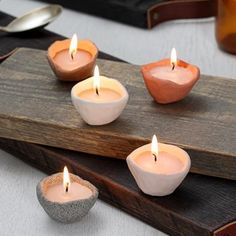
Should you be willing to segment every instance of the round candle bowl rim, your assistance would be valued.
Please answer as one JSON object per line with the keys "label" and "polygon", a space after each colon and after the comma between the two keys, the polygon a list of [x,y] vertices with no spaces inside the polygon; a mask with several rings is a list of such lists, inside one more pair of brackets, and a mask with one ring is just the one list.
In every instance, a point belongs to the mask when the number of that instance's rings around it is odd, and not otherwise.
{"label": "round candle bowl rim", "polygon": [[[76,90],[80,85],[81,87],[82,83],[87,83],[91,82],[91,85],[93,81],[93,77],[88,78],[85,80],[81,81],[74,85],[71,91],[71,95],[73,99],[81,102],[89,104],[93,103],[94,104],[103,105],[110,104],[119,103],[124,100],[128,100],[129,96],[129,95],[126,88],[117,80],[112,78],[109,78],[104,76],[100,76],[101,82],[103,81],[101,80],[109,80],[112,82],[117,83],[120,88],[121,88],[123,94],[119,93],[121,97],[118,99],[110,101],[105,101],[99,102],[81,98],[79,95],[76,95]],[[103,87],[101,83],[101,88],[105,88],[110,89],[117,92],[116,90],[111,87],[106,87],[108,86]],[[82,91],[86,91],[86,88],[85,90]]]}
{"label": "round candle bowl rim", "polygon": [[[91,190],[92,194],[89,198],[80,199],[76,200],[63,202],[53,201],[50,200],[45,197],[45,193],[43,190],[43,185],[46,184],[46,181],[52,178],[54,178],[58,176],[63,180],[63,172],[61,172],[45,177],[38,183],[37,188],[41,188],[39,189],[42,194],[41,196],[44,200],[46,202],[51,203],[56,205],[60,205],[64,206],[73,204],[73,203],[90,201],[98,198],[98,191],[96,187],[88,181],[87,181],[83,179],[78,176],[71,173],[69,175],[74,178],[78,180],[74,182],[77,182],[84,186],[85,186]],[[61,183],[62,185],[62,180]]]}
{"label": "round candle bowl rim", "polygon": [[[183,155],[186,161],[187,162],[182,162],[184,161],[180,160],[184,165],[182,169],[180,171],[173,173],[170,174],[153,172],[140,167],[134,160],[136,156],[137,153],[147,152],[150,151],[151,153],[151,143],[144,145],[136,149],[128,155],[127,159],[127,162],[132,162],[132,163],[138,170],[149,174],[155,176],[163,176],[172,178],[174,176],[182,175],[183,172],[190,169],[191,164],[191,160],[190,157],[187,152],[180,148],[174,145],[161,143],[158,144],[159,150],[161,151],[163,147],[167,147],[170,146],[173,148],[177,149],[182,152],[183,152],[184,155]],[[158,161],[158,156],[157,158],[157,163]],[[176,156],[180,159],[177,155],[174,156]]]}
{"label": "round candle bowl rim", "polygon": [[[180,67],[187,68],[185,69],[189,68],[193,76],[193,79],[189,80],[187,83],[181,84],[175,82],[170,80],[166,80],[161,78],[156,77],[151,74],[151,70],[156,67],[159,66],[163,66],[163,67],[169,64],[170,60],[171,59],[166,58],[159,61],[154,62],[147,64],[141,66],[141,70],[143,77],[145,77],[144,80],[147,79],[144,75],[148,76],[148,80],[149,79],[151,79],[155,81],[158,80],[162,81],[162,83],[171,84],[175,85],[175,87],[184,87],[196,83],[200,77],[200,70],[196,65],[190,64],[182,60],[178,59],[177,61],[177,65]],[[165,63],[168,62],[167,64]],[[194,71],[195,73],[192,72]]]}
{"label": "round candle bowl rim", "polygon": [[[59,45],[63,45],[66,41],[70,42],[70,39],[66,39],[62,40],[58,40],[51,44],[48,49],[47,58],[49,59],[50,63],[54,64],[58,69],[60,71],[65,74],[70,74],[79,70],[83,70],[81,69],[86,68],[89,66],[93,66],[91,65],[95,64],[95,61],[98,55],[98,49],[97,47],[91,40],[87,39],[83,39],[78,41],[78,46],[77,50],[85,51],[91,55],[91,61],[84,65],[77,68],[71,70],[67,70],[65,69],[56,62],[55,62],[54,58],[56,55],[58,53],[62,51],[68,49],[69,51],[69,47],[66,47],[58,51],[56,51],[55,55],[51,56],[53,48]],[[94,48],[96,51],[95,55],[91,53],[91,51],[85,49],[80,47],[80,43],[84,43],[82,42],[87,42],[91,44]]]}

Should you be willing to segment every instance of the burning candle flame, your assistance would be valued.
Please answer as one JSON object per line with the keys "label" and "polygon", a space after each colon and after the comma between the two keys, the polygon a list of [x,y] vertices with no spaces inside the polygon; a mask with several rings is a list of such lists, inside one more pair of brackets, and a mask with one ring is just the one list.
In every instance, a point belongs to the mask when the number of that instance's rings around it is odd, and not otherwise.
{"label": "burning candle flame", "polygon": [[63,183],[64,189],[66,193],[69,191],[70,182],[70,178],[68,170],[66,166],[64,167],[63,176]]}
{"label": "burning candle flame", "polygon": [[156,135],[153,135],[152,140],[151,147],[151,151],[154,158],[155,162],[157,161],[158,151],[159,153],[158,148],[158,143]]}
{"label": "burning candle flame", "polygon": [[100,83],[100,78],[99,69],[97,65],[96,64],[94,71],[93,82],[93,86],[97,95],[99,95]]}
{"label": "burning candle flame", "polygon": [[74,34],[71,40],[70,47],[69,48],[69,52],[72,59],[73,60],[77,51],[77,45],[78,43],[77,36],[78,35]]}
{"label": "burning candle flame", "polygon": [[171,53],[171,57],[170,61],[172,68],[173,71],[174,69],[177,64],[177,53],[175,48],[172,48]]}

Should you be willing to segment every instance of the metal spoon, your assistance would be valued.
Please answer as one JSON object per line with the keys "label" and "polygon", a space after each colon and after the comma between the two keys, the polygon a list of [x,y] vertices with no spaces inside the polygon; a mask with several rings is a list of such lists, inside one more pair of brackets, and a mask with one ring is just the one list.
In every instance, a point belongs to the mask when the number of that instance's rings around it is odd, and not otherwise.
{"label": "metal spoon", "polygon": [[39,29],[44,27],[48,24],[55,20],[58,15],[62,12],[62,7],[59,5],[49,5],[44,7],[36,9],[14,20],[6,26],[0,26],[0,31],[4,31],[8,33],[17,33],[29,31]]}

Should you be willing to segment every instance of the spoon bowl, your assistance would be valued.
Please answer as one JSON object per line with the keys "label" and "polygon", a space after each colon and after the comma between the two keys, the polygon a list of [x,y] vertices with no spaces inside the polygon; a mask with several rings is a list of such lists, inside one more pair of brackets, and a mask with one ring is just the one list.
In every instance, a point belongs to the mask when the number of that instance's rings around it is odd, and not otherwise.
{"label": "spoon bowl", "polygon": [[0,27],[0,30],[9,33],[17,33],[35,30],[40,29],[44,27],[50,23],[58,17],[62,11],[62,7],[59,5],[49,5],[47,6],[35,9],[33,11],[29,12],[22,16],[14,20],[6,26],[4,27]]}

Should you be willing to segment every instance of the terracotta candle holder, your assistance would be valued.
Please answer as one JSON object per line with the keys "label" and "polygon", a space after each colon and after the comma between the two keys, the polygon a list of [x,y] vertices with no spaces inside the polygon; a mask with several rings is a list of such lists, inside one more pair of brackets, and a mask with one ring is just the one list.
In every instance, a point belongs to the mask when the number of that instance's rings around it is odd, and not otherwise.
{"label": "terracotta candle holder", "polygon": [[141,71],[147,88],[149,92],[156,102],[163,104],[166,104],[176,102],[186,97],[193,87],[198,80],[200,75],[200,71],[198,67],[187,63],[181,60],[176,60],[175,62],[171,62],[170,59],[165,59],[160,61],[145,65],[141,66]]}
{"label": "terracotta candle holder", "polygon": [[95,203],[98,196],[98,192],[96,188],[90,183],[73,174],[70,174],[70,178],[72,181],[67,187],[67,193],[63,188],[63,173],[58,173],[51,176],[44,178],[37,186],[36,190],[38,199],[41,205],[47,214],[53,219],[60,222],[65,223],[71,223],[79,220],[85,216]]}
{"label": "terracotta candle holder", "polygon": [[127,158],[127,163],[130,170],[137,184],[142,191],[146,194],[154,196],[164,196],[173,193],[175,189],[179,186],[189,171],[191,163],[189,155],[182,149],[178,147],[173,145],[169,145],[161,143],[157,144],[158,146],[158,151],[152,151],[153,141],[152,144],[148,144],[141,147],[133,151]]}
{"label": "terracotta candle holder", "polygon": [[128,93],[124,86],[117,80],[105,77],[106,76],[100,76],[98,71],[98,67],[95,67],[95,75],[83,81],[78,83],[72,88],[71,92],[71,96],[72,102],[76,109],[79,113],[85,122],[90,125],[104,125],[109,123],[113,121],[119,117],[126,105],[129,97]]}
{"label": "terracotta candle holder", "polygon": [[66,81],[80,81],[91,76],[92,76],[98,53],[98,50],[94,43],[89,40],[80,40],[77,44],[77,39],[74,40],[74,48],[71,49],[70,53],[69,50],[73,46],[72,43],[73,37],[72,40],[68,39],[54,42],[48,49],[48,53],[47,55],[49,63],[52,69],[56,75],[59,80]]}

